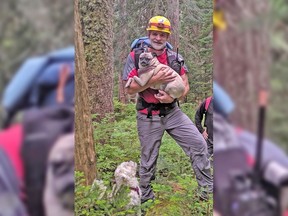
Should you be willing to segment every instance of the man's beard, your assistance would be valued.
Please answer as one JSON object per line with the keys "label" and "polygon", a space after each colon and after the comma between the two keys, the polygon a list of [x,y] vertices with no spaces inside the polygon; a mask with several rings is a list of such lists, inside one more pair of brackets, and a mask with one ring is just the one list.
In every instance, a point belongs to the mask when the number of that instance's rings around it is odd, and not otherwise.
{"label": "man's beard", "polygon": [[163,50],[165,48],[166,44],[166,43],[161,44],[153,42],[152,40],[151,43],[152,48],[154,48],[156,50]]}

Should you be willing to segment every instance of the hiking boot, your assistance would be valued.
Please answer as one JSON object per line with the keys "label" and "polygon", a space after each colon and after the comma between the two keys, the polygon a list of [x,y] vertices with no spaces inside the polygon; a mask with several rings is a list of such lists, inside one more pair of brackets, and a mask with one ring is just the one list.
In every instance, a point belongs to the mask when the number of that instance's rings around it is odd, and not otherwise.
{"label": "hiking boot", "polygon": [[201,201],[208,201],[209,199],[209,194],[212,194],[213,192],[213,190],[211,190],[211,192],[206,188],[198,187],[197,191],[197,195]]}
{"label": "hiking boot", "polygon": [[209,200],[209,196],[207,192],[201,191],[203,192],[198,192],[198,194],[197,194],[201,202],[202,201],[208,201]]}
{"label": "hiking boot", "polygon": [[148,210],[154,202],[155,200],[155,198],[151,198],[143,201],[141,199],[141,216],[145,216]]}
{"label": "hiking boot", "polygon": [[142,210],[141,208],[141,216],[145,216],[147,211],[147,210],[142,209],[144,210]]}
{"label": "hiking boot", "polygon": [[141,205],[145,204],[146,202],[150,202],[151,204],[154,203],[155,199],[156,198],[148,198],[150,199],[142,200],[141,201]]}

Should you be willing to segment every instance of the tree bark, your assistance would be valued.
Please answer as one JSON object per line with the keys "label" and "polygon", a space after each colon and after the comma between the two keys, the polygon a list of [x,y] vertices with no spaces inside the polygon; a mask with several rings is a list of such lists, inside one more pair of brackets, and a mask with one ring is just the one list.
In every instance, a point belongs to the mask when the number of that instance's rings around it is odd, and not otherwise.
{"label": "tree bark", "polygon": [[84,0],[80,0],[80,10],[83,33],[84,48],[87,65],[87,73],[89,93],[89,98],[92,114],[97,114],[96,121],[100,121],[107,114],[114,112],[113,101],[113,92],[114,76],[113,61],[114,57],[113,46],[113,0],[100,0],[96,1]]}
{"label": "tree bark", "polygon": [[268,10],[267,1],[252,1],[246,0],[244,1],[223,1],[223,8],[228,25],[227,31],[220,31],[217,36],[217,40],[214,46],[214,77],[220,84],[230,95],[233,99],[235,103],[235,109],[231,116],[231,118],[235,124],[252,131],[256,131],[257,125],[258,99],[258,93],[261,88],[268,88],[269,53],[267,23],[265,20],[256,19],[261,16]]}
{"label": "tree bark", "polygon": [[97,176],[96,169],[96,155],[95,148],[93,140],[93,133],[91,117],[91,112],[87,95],[88,95],[88,86],[86,69],[86,63],[83,44],[82,31],[78,7],[79,7],[79,0],[75,0],[74,6],[75,34],[75,46],[76,52],[75,65],[76,69],[75,76],[75,136],[75,170],[80,171],[84,173],[85,183],[86,185],[90,185]]}
{"label": "tree bark", "polygon": [[169,0],[168,3],[168,12],[169,16],[167,18],[170,20],[172,29],[171,30],[172,34],[170,36],[169,42],[171,43],[175,51],[176,51],[179,46],[179,0]]}
{"label": "tree bark", "polygon": [[[127,26],[126,28],[127,23],[127,19],[126,0],[120,0],[120,11],[121,17],[120,24],[122,27],[120,30],[118,38],[122,41],[120,49],[120,60],[119,62],[121,66],[120,68],[124,68],[125,63],[127,56],[127,48],[125,42],[126,40],[127,42]],[[128,96],[125,91],[124,88],[124,84],[122,80],[122,70],[119,70],[118,79],[118,100],[123,103],[126,104],[128,100]]]}

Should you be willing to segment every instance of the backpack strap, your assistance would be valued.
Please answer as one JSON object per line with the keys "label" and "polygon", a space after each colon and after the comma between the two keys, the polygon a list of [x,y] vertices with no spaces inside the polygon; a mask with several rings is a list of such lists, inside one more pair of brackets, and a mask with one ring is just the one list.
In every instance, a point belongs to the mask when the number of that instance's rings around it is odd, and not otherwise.
{"label": "backpack strap", "polygon": [[170,67],[174,70],[179,74],[180,74],[182,66],[184,65],[184,60],[181,58],[178,57],[176,53],[170,50],[167,50],[167,62],[169,66]]}
{"label": "backpack strap", "polygon": [[210,104],[212,97],[213,96],[211,96],[207,98],[205,104],[205,112],[209,111],[208,110],[208,108]]}
{"label": "backpack strap", "polygon": [[134,57],[136,70],[140,69],[139,68],[139,58],[141,53],[143,53],[145,48],[143,47],[138,48],[134,49]]}
{"label": "backpack strap", "polygon": [[[131,51],[132,51],[137,48],[145,46],[150,46],[150,41],[148,36],[143,36],[145,37],[141,37],[136,39],[132,42],[131,47],[130,45]],[[168,42],[166,42],[166,48],[171,49],[169,50],[173,50],[173,46]]]}

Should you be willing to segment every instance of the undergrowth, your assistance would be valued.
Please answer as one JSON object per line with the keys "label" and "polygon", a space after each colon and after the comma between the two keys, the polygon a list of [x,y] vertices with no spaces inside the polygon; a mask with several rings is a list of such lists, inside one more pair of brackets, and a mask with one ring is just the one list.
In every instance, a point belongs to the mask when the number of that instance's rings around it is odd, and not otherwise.
{"label": "undergrowth", "polygon": [[[109,121],[109,116],[100,123],[94,123],[95,128],[94,135],[96,145],[98,178],[102,180],[106,188],[105,192],[96,187],[82,185],[83,177],[82,173],[76,172],[75,207],[75,215],[84,216],[113,215],[113,216],[133,214],[137,211],[132,209],[128,210],[124,208],[129,200],[123,198],[127,196],[128,190],[125,189],[115,197],[109,199],[109,194],[112,189],[114,172],[117,166],[122,162],[131,160],[136,162],[139,168],[140,160],[140,145],[137,134],[135,105],[131,104],[125,105],[115,101],[115,114],[113,122]],[[147,211],[146,216],[189,216],[193,215],[198,216],[208,216],[212,215],[213,207],[213,198],[206,202],[200,201],[197,195],[197,183],[189,159],[182,150],[166,132],[163,137],[157,164],[157,169],[156,178],[152,183],[156,198],[154,203],[146,203],[143,208]],[[188,103],[186,104],[181,104],[181,109],[194,121],[195,107]]]}

